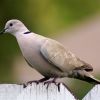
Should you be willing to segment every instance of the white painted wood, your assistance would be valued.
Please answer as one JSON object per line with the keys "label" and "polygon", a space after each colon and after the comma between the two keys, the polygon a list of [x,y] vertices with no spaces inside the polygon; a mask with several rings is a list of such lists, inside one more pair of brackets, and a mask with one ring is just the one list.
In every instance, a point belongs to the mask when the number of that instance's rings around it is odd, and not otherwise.
{"label": "white painted wood", "polygon": [[95,85],[89,92],[90,93],[86,93],[88,94],[81,100],[100,100],[100,85]]}
{"label": "white painted wood", "polygon": [[22,85],[10,84],[1,84],[0,87],[0,100],[76,100],[75,98],[63,84],[60,84],[60,91],[58,91],[58,87],[54,84],[53,83],[49,85],[48,89],[46,84],[45,86],[43,83],[41,83],[37,85],[34,83],[33,84],[28,86],[29,87],[23,88],[23,87]]}
{"label": "white painted wood", "polygon": [[23,88],[23,86],[22,85],[10,84],[0,84],[0,100],[15,100],[16,97],[22,92]]}

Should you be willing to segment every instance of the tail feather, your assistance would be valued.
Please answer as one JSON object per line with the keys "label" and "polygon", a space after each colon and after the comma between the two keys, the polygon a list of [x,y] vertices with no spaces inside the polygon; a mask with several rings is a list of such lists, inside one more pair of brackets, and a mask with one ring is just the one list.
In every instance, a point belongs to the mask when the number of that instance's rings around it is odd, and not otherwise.
{"label": "tail feather", "polygon": [[81,70],[85,70],[85,71],[89,72],[93,71],[93,69],[92,65],[89,64],[83,61],[78,58],[78,60],[82,62],[84,64],[82,66],[78,67],[77,68]]}
{"label": "tail feather", "polygon": [[[85,81],[92,84],[100,84],[100,80],[99,80],[95,78],[93,77],[95,76],[93,76],[84,70],[74,70],[72,74],[72,78],[74,78]],[[70,76],[71,76],[71,75],[70,74]]]}
{"label": "tail feather", "polygon": [[85,81],[86,81],[92,84],[100,84],[100,80],[96,79],[97,78],[85,76]]}

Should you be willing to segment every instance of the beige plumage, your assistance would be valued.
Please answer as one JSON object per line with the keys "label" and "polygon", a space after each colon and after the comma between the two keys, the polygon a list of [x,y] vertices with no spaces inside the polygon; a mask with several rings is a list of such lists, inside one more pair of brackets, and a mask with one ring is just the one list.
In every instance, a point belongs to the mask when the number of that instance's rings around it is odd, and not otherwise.
{"label": "beige plumage", "polygon": [[14,19],[15,20],[11,20],[6,23],[4,30],[5,34],[7,32],[11,34],[16,37],[17,40],[23,55],[28,63],[32,68],[34,68],[44,76],[45,77],[41,80],[38,81],[45,81],[49,79],[50,78],[54,78],[53,82],[57,78],[67,77],[74,78],[78,79],[83,80],[90,83],[99,84],[100,82],[100,81],[96,79],[90,74],[89,75],[89,71],[93,71],[93,70],[92,66],[88,64],[81,60],[77,57],[71,52],[67,49],[65,49],[63,45],[56,41],[52,39],[36,34],[29,31],[21,21]]}

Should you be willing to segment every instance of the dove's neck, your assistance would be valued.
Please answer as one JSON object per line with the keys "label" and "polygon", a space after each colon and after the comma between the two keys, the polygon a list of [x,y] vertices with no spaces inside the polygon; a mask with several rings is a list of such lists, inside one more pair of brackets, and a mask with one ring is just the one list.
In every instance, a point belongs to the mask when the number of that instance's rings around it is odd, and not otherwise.
{"label": "dove's neck", "polygon": [[24,33],[28,34],[26,33],[32,33],[25,27],[20,27],[18,30],[14,31],[15,32],[11,34],[15,36],[15,37],[24,35]]}
{"label": "dove's neck", "polygon": [[23,44],[27,45],[28,43],[28,45],[32,43],[37,44],[41,44],[46,38],[46,37],[39,35],[35,33],[31,32],[27,29],[27,30],[22,31],[18,32],[15,36],[19,44],[19,45]]}

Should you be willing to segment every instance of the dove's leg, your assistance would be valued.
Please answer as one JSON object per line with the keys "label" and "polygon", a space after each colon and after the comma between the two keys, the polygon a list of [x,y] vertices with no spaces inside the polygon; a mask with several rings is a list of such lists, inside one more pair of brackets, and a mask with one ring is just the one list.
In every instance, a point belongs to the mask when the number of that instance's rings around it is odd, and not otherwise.
{"label": "dove's leg", "polygon": [[58,78],[53,78],[53,79],[49,81],[45,81],[44,84],[44,85],[47,84],[55,83],[56,85],[56,79]]}
{"label": "dove's leg", "polygon": [[53,80],[47,81],[44,82],[44,85],[47,84],[47,90],[49,86],[52,82],[53,83],[57,86],[58,86],[58,91],[60,91],[60,83],[57,83],[56,81],[57,77],[53,78]]}
{"label": "dove's leg", "polygon": [[39,80],[28,81],[27,83],[23,84],[23,86],[24,88],[28,86],[28,84],[32,84],[34,81],[36,84],[40,84],[38,83],[43,82],[49,79],[50,78],[45,77]]}

